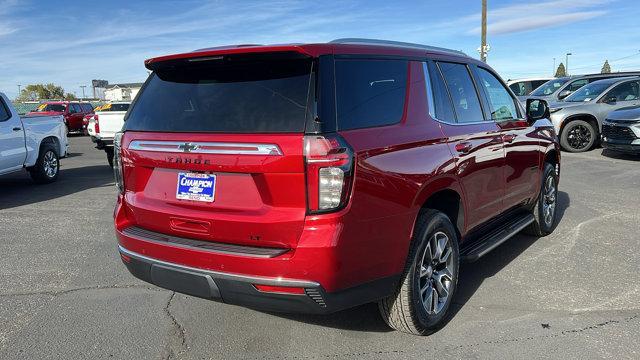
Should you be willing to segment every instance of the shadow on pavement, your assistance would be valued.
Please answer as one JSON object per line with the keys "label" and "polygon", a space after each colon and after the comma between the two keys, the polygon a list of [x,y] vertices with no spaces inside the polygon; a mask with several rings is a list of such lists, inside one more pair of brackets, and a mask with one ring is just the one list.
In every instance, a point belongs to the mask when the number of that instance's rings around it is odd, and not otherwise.
{"label": "shadow on pavement", "polygon": [[314,325],[333,328],[343,330],[349,330],[367,332],[391,332],[392,330],[386,324],[379,314],[378,305],[374,303],[370,303],[353,308],[326,315],[309,315],[297,314],[275,313],[268,313],[276,316],[287,319]]}
{"label": "shadow on pavement", "polygon": [[[539,238],[522,234],[520,234],[510,239],[474,263],[461,264],[458,285],[453,303],[452,311],[450,315],[450,319],[468,302],[486,279],[492,277],[498,273],[512,261],[522,254],[525,250],[535,243]],[[570,196],[565,192],[559,190],[558,194],[557,221],[556,225],[561,222],[565,212],[570,206]]]}
{"label": "shadow on pavement", "polygon": [[603,149],[601,155],[610,158],[619,160],[640,161],[640,154],[631,154],[618,152],[606,149]]}
{"label": "shadow on pavement", "polygon": [[110,167],[103,165],[90,166],[66,169],[62,167],[57,181],[50,184],[38,185],[33,182],[27,172],[23,171],[13,174],[0,177],[0,210],[41,202],[61,197],[96,187],[109,186],[113,183],[113,174]]}

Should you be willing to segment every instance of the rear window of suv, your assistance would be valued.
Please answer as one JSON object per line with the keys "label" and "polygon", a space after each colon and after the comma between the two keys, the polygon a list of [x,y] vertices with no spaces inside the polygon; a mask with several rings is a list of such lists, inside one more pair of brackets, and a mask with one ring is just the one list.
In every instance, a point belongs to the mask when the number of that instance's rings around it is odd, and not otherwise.
{"label": "rear window of suv", "polygon": [[335,69],[336,79],[336,98],[338,129],[343,130],[389,125],[397,123],[401,120],[403,114],[407,83],[408,61],[404,60],[381,60],[345,59],[336,61]]}
{"label": "rear window of suv", "polygon": [[183,132],[265,133],[280,132],[304,132],[307,112],[307,99],[313,89],[312,60],[307,58],[249,61],[202,61],[163,67],[154,71],[129,112],[125,124],[125,130],[142,131]]}

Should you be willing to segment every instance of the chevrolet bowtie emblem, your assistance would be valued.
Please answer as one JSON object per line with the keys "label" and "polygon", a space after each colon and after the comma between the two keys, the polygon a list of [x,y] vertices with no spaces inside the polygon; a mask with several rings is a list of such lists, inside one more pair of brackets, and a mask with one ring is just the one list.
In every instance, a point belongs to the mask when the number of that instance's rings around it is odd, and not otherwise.
{"label": "chevrolet bowtie emblem", "polygon": [[178,146],[179,149],[187,153],[190,152],[194,151],[198,149],[199,149],[199,145],[194,144],[190,143],[185,143]]}

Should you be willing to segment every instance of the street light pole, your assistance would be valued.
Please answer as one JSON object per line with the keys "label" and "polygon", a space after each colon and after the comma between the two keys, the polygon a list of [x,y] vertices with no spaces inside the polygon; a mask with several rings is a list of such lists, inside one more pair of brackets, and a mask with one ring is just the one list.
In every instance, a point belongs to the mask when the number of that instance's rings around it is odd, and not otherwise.
{"label": "street light pole", "polygon": [[85,91],[86,85],[81,85],[80,87],[82,90],[82,97],[84,100],[85,96]]}
{"label": "street light pole", "polygon": [[481,32],[481,42],[480,53],[481,61],[486,62],[487,50],[486,38],[487,24],[487,0],[482,0],[482,9]]}
{"label": "street light pole", "polygon": [[555,76],[556,70],[556,59],[554,56],[553,61],[552,77],[553,76]]}
{"label": "street light pole", "polygon": [[568,59],[570,55],[573,55],[571,54],[573,53],[570,52],[566,53],[565,69],[565,73],[568,77],[569,75],[569,68]]}
{"label": "street light pole", "polygon": [[18,96],[17,94],[16,98],[20,96],[21,92],[21,86],[22,86],[21,84],[17,84],[18,88]]}

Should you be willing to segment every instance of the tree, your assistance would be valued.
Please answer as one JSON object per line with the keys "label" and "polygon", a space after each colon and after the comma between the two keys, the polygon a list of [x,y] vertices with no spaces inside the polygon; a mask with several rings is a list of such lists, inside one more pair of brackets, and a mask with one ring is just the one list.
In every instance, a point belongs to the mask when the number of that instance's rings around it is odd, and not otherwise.
{"label": "tree", "polygon": [[558,67],[555,74],[555,77],[562,77],[566,76],[566,70],[565,65],[561,62]]}
{"label": "tree", "polygon": [[602,67],[601,72],[603,74],[608,74],[612,72],[611,68],[607,60],[606,59]]}
{"label": "tree", "polygon": [[63,99],[65,95],[62,87],[50,83],[48,84],[35,84],[27,85],[20,93],[18,97],[18,101],[33,101],[37,100],[54,99]]}
{"label": "tree", "polygon": [[75,94],[71,93],[66,93],[64,97],[64,100],[68,100],[72,101],[73,100],[77,100],[77,98]]}

